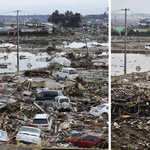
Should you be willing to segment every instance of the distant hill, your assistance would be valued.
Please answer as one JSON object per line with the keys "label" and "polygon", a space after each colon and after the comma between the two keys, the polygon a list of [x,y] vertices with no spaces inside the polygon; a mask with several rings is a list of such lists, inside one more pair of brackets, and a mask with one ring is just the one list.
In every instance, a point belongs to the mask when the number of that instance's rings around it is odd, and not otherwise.
{"label": "distant hill", "polygon": [[105,13],[103,14],[97,15],[91,14],[93,15],[87,15],[82,18],[89,20],[87,19],[108,19],[108,15]]}

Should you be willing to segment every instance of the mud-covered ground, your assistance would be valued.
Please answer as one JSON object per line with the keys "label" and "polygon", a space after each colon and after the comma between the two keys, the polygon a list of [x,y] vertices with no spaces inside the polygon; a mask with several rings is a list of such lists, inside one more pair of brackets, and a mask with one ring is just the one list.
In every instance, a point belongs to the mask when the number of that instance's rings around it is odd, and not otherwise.
{"label": "mud-covered ground", "polygon": [[[133,37],[129,36],[131,37],[127,37],[127,45],[126,43],[127,49],[129,49],[134,50],[132,49],[141,50],[145,50],[145,45],[146,43],[150,43],[149,40],[149,38],[147,37]],[[112,50],[119,49],[124,49],[124,37],[122,36],[115,37],[115,36],[111,38],[111,48]]]}

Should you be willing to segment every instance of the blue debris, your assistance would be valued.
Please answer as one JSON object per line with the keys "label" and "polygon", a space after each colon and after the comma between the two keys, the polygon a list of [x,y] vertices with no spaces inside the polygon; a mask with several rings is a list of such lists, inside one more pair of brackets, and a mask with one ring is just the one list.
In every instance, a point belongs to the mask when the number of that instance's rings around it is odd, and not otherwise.
{"label": "blue debris", "polygon": [[71,134],[79,134],[79,132],[77,131],[72,131]]}

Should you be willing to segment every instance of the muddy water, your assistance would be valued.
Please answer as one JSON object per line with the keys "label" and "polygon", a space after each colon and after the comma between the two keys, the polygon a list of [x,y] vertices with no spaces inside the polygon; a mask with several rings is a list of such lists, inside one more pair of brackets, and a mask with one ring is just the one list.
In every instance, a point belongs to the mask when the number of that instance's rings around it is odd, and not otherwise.
{"label": "muddy water", "polygon": [[[134,72],[142,72],[149,71],[150,69],[150,54],[127,54],[126,61],[127,59],[126,63],[127,61],[126,67],[127,69],[126,70],[127,74]],[[111,54],[111,74],[112,76],[119,75],[125,74],[124,73],[124,54]],[[139,71],[136,70],[137,65],[138,66],[140,66],[141,70]]]}
{"label": "muddy water", "polygon": [[[19,69],[20,71],[25,70],[34,69],[42,67],[46,67],[48,63],[46,62],[46,58],[51,56],[46,53],[33,54],[26,52],[19,52],[19,56],[25,56],[25,58],[24,59],[20,59],[19,62]],[[17,63],[17,53],[15,52],[11,52],[13,53],[0,53],[0,64],[6,64],[7,66],[7,68],[0,68],[0,73],[9,72],[13,72],[17,71],[17,67],[16,69]]]}

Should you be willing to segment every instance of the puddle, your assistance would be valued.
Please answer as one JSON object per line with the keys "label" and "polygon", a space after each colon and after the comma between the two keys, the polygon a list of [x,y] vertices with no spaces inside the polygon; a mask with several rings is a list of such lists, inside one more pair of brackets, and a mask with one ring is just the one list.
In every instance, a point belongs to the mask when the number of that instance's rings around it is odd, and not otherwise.
{"label": "puddle", "polygon": [[[19,56],[23,56],[26,58],[24,59],[20,59],[19,62],[19,68],[20,66],[19,70],[21,71],[24,70],[37,69],[35,68],[46,67],[48,63],[47,61],[46,63],[46,58],[51,56],[46,53],[33,54],[26,52],[19,52]],[[1,64],[3,64],[7,65],[7,68],[0,68],[0,73],[9,72],[13,72],[17,71],[17,52],[13,52],[11,53],[0,53],[0,58]]]}

